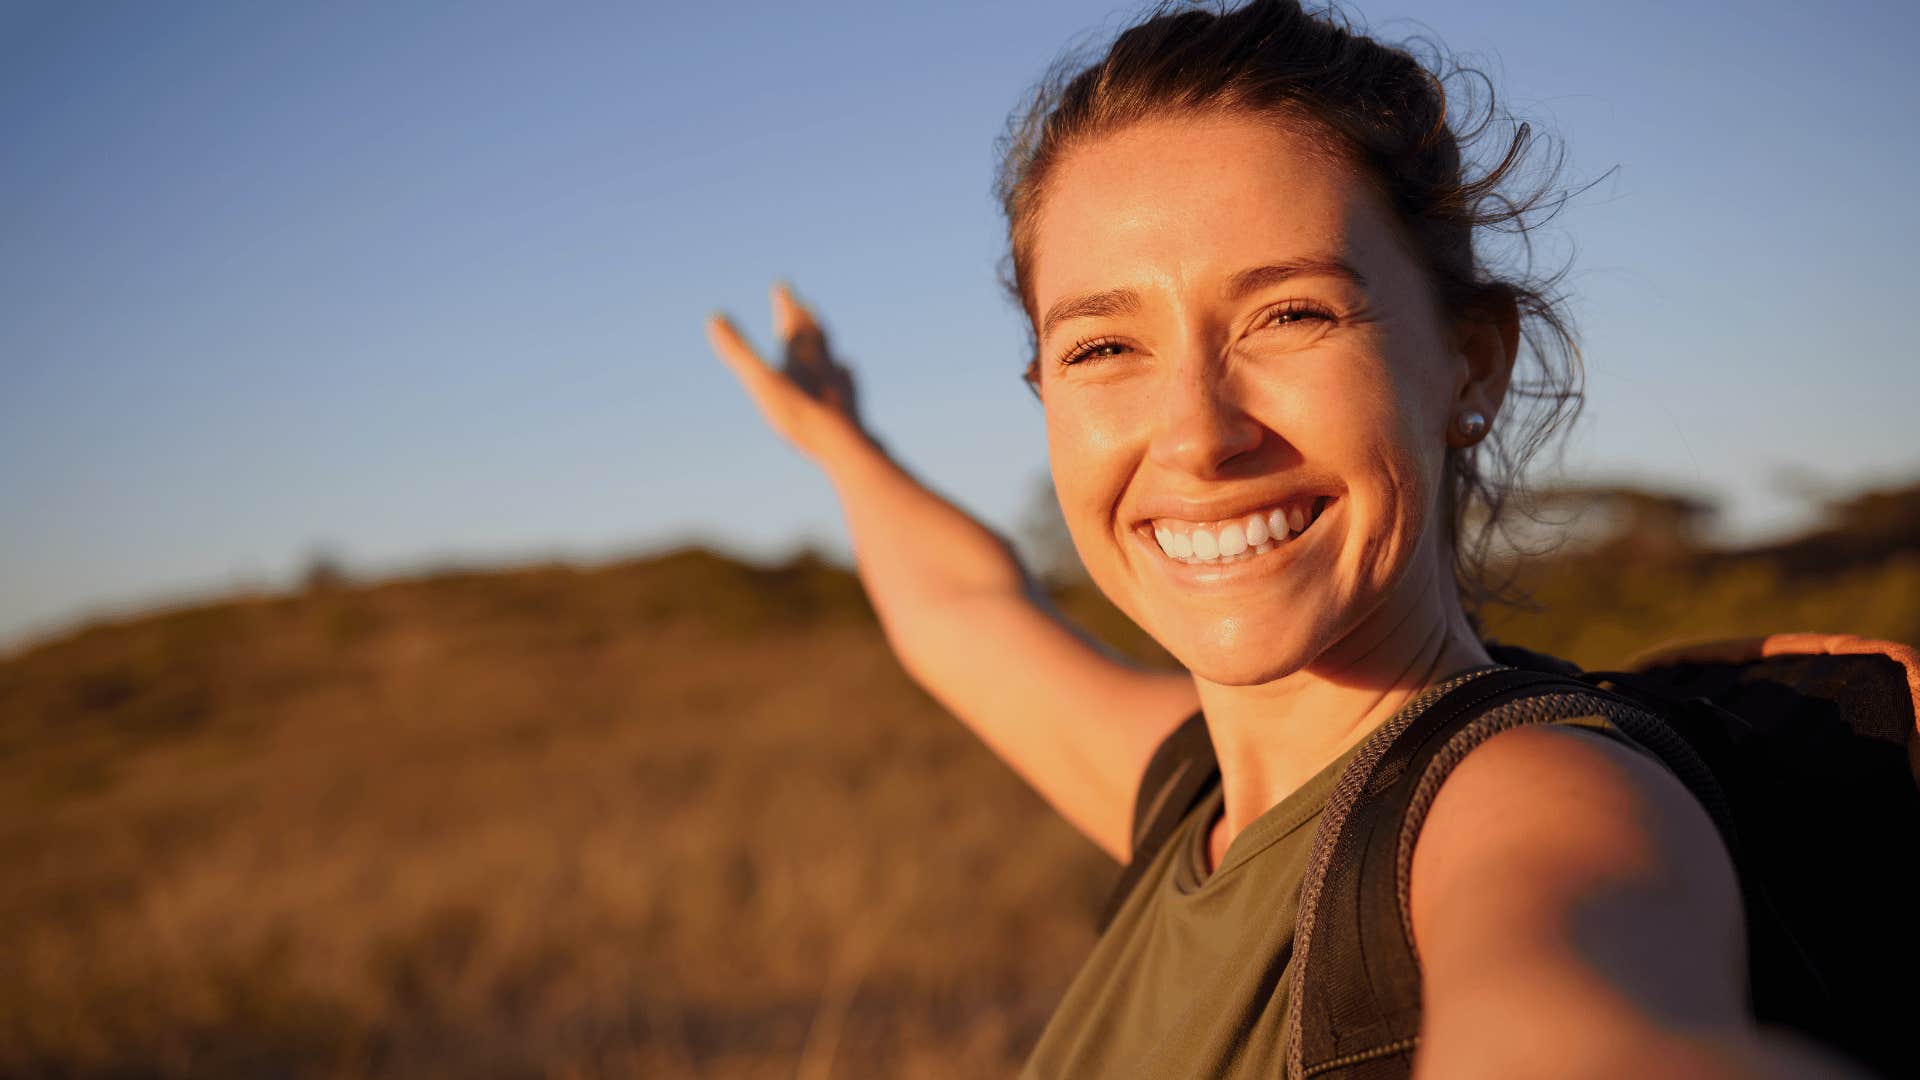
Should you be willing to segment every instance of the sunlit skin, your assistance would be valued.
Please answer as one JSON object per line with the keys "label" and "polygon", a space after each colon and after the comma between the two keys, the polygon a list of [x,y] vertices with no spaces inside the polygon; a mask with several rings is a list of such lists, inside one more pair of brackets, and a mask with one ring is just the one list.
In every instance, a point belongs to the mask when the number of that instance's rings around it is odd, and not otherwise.
{"label": "sunlit skin", "polygon": [[[1213,836],[1216,863],[1230,838],[1436,678],[1489,660],[1463,615],[1451,572],[1440,499],[1452,423],[1463,408],[1495,415],[1514,356],[1511,322],[1443,310],[1374,186],[1295,127],[1219,114],[1148,121],[1070,149],[1052,177],[1033,236],[1030,292],[1040,331],[1038,369],[1055,488],[1076,547],[1099,588],[1193,672],[1222,764],[1228,807]],[[1165,556],[1151,533],[1156,517],[1207,523],[1305,494],[1330,499],[1308,532],[1273,552],[1235,565],[1188,565]],[[1103,313],[1050,321],[1047,314],[1089,295],[1108,294]]]}
{"label": "sunlit skin", "polygon": [[[1028,259],[1053,476],[1073,539],[1099,586],[1189,668],[1191,676],[1131,668],[1097,649],[1053,618],[1003,541],[894,463],[857,421],[848,376],[831,361],[812,315],[777,287],[773,306],[787,361],[776,371],[724,317],[708,322],[712,342],[774,429],[820,465],[840,495],[863,583],[901,664],[1082,831],[1121,862],[1131,857],[1131,809],[1146,760],[1176,723],[1201,703],[1220,764],[1226,806],[1210,837],[1215,866],[1238,833],[1434,682],[1489,660],[1464,617],[1451,572],[1442,497],[1447,449],[1471,444],[1452,422],[1466,408],[1496,418],[1515,355],[1516,321],[1512,303],[1443,308],[1368,179],[1288,126],[1216,114],[1151,121],[1071,147],[1044,190]],[[1744,935],[1734,870],[1705,812],[1668,772],[1642,754],[1587,731],[1537,726],[1502,732],[1475,749],[1440,788],[1412,853],[1407,912],[1420,953],[1424,1012],[1413,1072],[1425,1080],[1490,1076],[1847,1075],[1815,1050],[1756,1032],[1745,1012]],[[1209,523],[1307,494],[1330,502],[1300,538],[1240,564],[1190,565],[1167,558],[1145,525],[1156,517]]]}

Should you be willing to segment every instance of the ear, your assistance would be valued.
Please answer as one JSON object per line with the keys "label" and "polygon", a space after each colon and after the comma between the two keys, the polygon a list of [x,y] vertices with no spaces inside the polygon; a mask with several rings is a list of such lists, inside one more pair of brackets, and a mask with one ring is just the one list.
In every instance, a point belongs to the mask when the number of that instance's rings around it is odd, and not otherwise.
{"label": "ear", "polygon": [[1517,301],[1512,289],[1496,285],[1487,288],[1454,322],[1452,340],[1455,353],[1460,361],[1452,404],[1455,415],[1469,410],[1478,411],[1494,424],[1508,388],[1519,345],[1519,315]]}

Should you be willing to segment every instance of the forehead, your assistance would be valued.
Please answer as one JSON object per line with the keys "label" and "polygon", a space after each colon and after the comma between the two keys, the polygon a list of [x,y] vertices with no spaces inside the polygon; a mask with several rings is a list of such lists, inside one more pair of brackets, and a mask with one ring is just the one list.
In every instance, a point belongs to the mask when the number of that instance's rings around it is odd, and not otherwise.
{"label": "forehead", "polygon": [[1390,215],[1374,186],[1340,156],[1326,149],[1301,126],[1232,116],[1154,118],[1071,148],[1055,168],[1036,219],[1032,240],[1033,293],[1038,311],[1059,297],[1118,286],[1189,288],[1226,278],[1248,266],[1300,257],[1335,256],[1361,267],[1371,281],[1396,256],[1409,263],[1396,241]]}

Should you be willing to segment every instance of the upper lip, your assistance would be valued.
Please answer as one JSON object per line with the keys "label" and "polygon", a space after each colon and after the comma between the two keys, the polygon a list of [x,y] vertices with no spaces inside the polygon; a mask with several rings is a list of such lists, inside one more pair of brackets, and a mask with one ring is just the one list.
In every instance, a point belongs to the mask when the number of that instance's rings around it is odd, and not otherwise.
{"label": "upper lip", "polygon": [[1277,506],[1290,506],[1326,495],[1332,495],[1330,491],[1297,486],[1288,490],[1248,494],[1231,498],[1188,499],[1177,496],[1155,496],[1142,500],[1136,511],[1141,522],[1146,523],[1161,519],[1172,519],[1196,523],[1214,522],[1245,516]]}

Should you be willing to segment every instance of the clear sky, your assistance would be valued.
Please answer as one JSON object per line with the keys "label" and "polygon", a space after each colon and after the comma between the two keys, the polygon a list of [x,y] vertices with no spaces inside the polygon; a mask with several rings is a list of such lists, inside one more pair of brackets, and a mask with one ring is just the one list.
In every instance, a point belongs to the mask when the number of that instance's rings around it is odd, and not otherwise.
{"label": "clear sky", "polygon": [[[696,539],[759,555],[844,543],[828,487],[765,429],[703,345],[701,317],[725,306],[766,341],[765,284],[784,275],[819,308],[860,377],[871,422],[913,468],[994,524],[1016,525],[1045,466],[1039,410],[1020,382],[1022,325],[994,282],[1002,237],[990,191],[993,141],[1018,98],[1065,44],[1134,10],[1105,0],[971,0],[967,3],[0,3],[0,643],[59,628],[86,614],[222,589],[284,585],[321,548],[363,573],[555,556],[595,559]],[[1782,469],[1801,469],[1841,487],[1920,475],[1917,273],[1916,4],[1884,2],[1702,4],[1380,0],[1350,10],[1384,37],[1427,33],[1484,64],[1509,105],[1566,140],[1572,178],[1603,178],[1543,238],[1549,260],[1578,250],[1571,283],[1588,350],[1591,404],[1568,453],[1571,470],[1722,493],[1741,531],[1785,527],[1799,505],[1779,490]]]}

